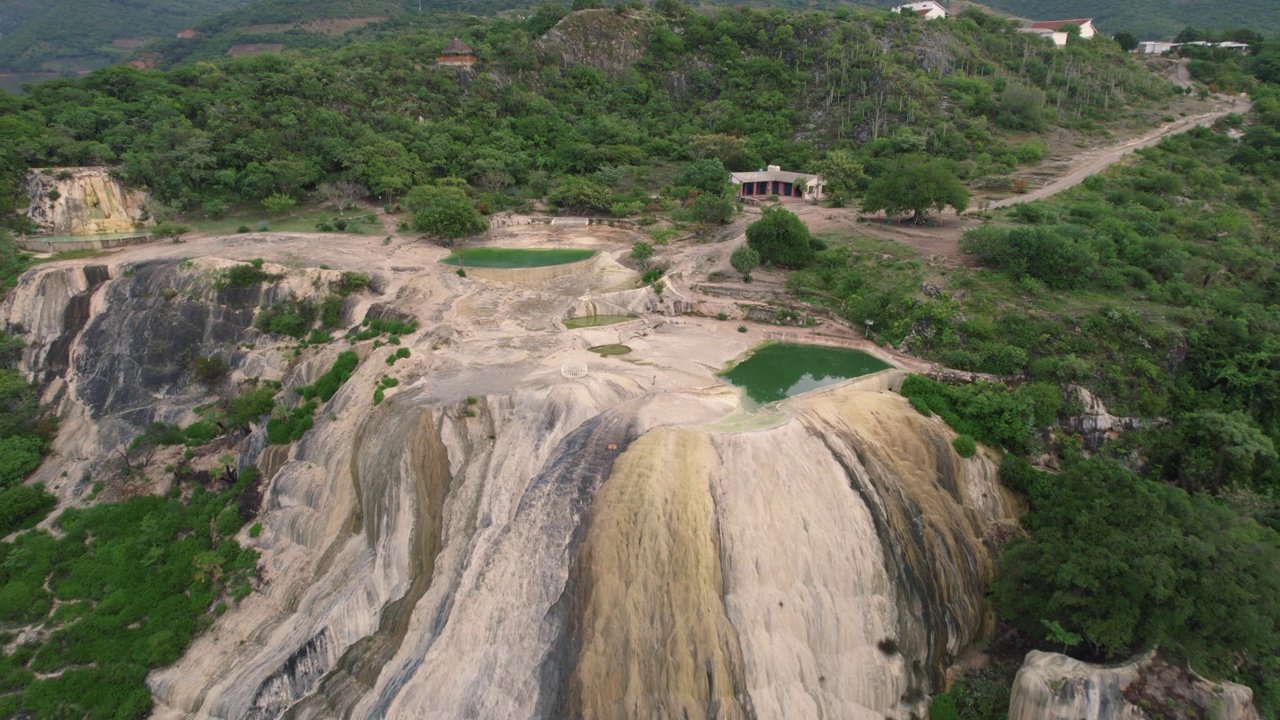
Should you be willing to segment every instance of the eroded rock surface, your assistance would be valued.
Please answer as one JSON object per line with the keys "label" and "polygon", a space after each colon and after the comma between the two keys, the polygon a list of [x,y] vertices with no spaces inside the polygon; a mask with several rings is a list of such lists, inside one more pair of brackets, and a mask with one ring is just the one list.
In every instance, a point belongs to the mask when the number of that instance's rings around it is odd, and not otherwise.
{"label": "eroded rock surface", "polygon": [[1184,669],[1172,666],[1155,654],[1149,654],[1122,665],[1103,666],[1084,663],[1060,654],[1031,651],[1015,678],[1010,707],[1010,720],[1260,720],[1252,701],[1252,691],[1247,687],[1232,683],[1212,683]]}
{"label": "eroded rock surface", "polygon": [[[959,459],[941,420],[921,417],[889,389],[902,373],[890,370],[750,413],[714,373],[759,342],[728,323],[670,315],[677,282],[659,299],[613,258],[628,253],[632,239],[625,231],[585,227],[554,239],[604,251],[580,273],[539,282],[505,283],[462,278],[436,263],[444,250],[405,243],[384,249],[378,239],[249,236],[131,249],[95,263],[57,263],[29,272],[4,311],[44,340],[25,357],[30,373],[51,373],[66,417],[51,467],[94,463],[151,419],[181,421],[183,409],[210,398],[183,370],[185,356],[219,354],[233,369],[227,385],[252,376],[284,383],[282,399],[326,370],[345,341],[292,353],[293,343],[249,329],[259,306],[324,290],[331,273],[356,269],[374,275],[378,291],[350,298],[343,325],[371,316],[417,320],[419,329],[400,339],[412,356],[389,366],[393,346],[355,345],[363,361],[298,443],[268,446],[258,428],[237,447],[241,464],[254,463],[265,473],[259,536],[238,538],[260,550],[263,586],[196,641],[179,663],[151,675],[159,718],[830,717],[877,720],[923,715],[948,663],[990,628],[984,592],[994,567],[983,537],[1013,515],[989,458]],[[282,280],[233,293],[211,283],[219,267],[258,256]],[[601,309],[638,313],[644,323],[566,331],[559,318]],[[633,352],[623,358],[599,357],[587,348],[617,340],[621,332]],[[385,374],[401,381],[375,406],[372,393]]]}
{"label": "eroded rock surface", "polygon": [[130,189],[110,175],[110,167],[81,167],[77,168],[50,168],[33,170],[23,182],[29,198],[27,215],[42,232],[64,235],[132,232],[145,223],[143,206],[147,198],[146,193]]}

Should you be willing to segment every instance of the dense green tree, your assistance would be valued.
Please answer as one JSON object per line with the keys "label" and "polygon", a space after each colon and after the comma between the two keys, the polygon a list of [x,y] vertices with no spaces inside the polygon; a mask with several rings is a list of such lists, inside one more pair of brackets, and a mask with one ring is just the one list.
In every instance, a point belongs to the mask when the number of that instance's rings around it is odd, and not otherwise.
{"label": "dense green tree", "polygon": [[1138,47],[1139,41],[1135,35],[1127,30],[1122,30],[1114,35],[1113,38],[1124,52],[1130,52]]}
{"label": "dense green tree", "polygon": [[707,193],[721,193],[729,180],[729,174],[719,158],[708,158],[693,162],[686,166],[679,180],[679,184],[692,187]]}
{"label": "dense green tree", "polygon": [[721,192],[706,193],[696,198],[689,209],[689,216],[699,222],[716,225],[722,225],[728,223],[733,217],[737,209],[735,201]]}
{"label": "dense green tree", "polygon": [[968,206],[969,195],[968,190],[944,161],[916,156],[909,156],[901,161],[897,167],[872,180],[862,200],[862,209],[868,213],[883,210],[892,216],[909,210],[913,213],[912,222],[921,223],[930,208],[940,211],[951,205],[957,213],[962,213]]}
{"label": "dense green tree", "polygon": [[1078,649],[1120,659],[1141,648],[1157,646],[1187,658],[1202,671],[1234,674],[1242,658],[1266,658],[1280,651],[1280,576],[1274,571],[1280,561],[1280,537],[1201,495],[1188,495],[1184,491],[1138,477],[1111,460],[1086,460],[1031,488],[1032,511],[1025,520],[1031,538],[1011,544],[1002,559],[1000,577],[991,590],[999,611],[1034,637],[1045,638],[1051,624],[1082,638]]}
{"label": "dense green tree", "polygon": [[414,230],[439,237],[454,239],[479,234],[487,229],[488,223],[462,189],[449,186],[425,185],[413,188],[405,197],[404,204],[413,214],[411,223]]}
{"label": "dense green tree", "polygon": [[816,167],[816,171],[825,183],[825,192],[837,207],[843,207],[848,199],[860,195],[867,180],[862,164],[853,153],[846,151],[830,151]]}
{"label": "dense green tree", "polygon": [[791,268],[801,267],[811,261],[814,253],[808,228],[795,214],[779,206],[764,207],[761,219],[748,226],[746,233],[748,246],[759,254],[760,262]]}
{"label": "dense green tree", "polygon": [[613,193],[607,188],[585,180],[577,179],[571,179],[562,184],[553,191],[549,198],[551,204],[566,211],[585,214],[592,213],[610,213],[614,201]]}

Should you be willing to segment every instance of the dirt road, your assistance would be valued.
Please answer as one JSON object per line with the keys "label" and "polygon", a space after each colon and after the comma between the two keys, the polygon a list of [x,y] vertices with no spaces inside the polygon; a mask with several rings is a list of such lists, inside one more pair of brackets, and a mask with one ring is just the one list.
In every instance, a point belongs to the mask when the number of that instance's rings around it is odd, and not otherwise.
{"label": "dirt road", "polygon": [[1101,172],[1128,154],[1136,150],[1155,145],[1165,137],[1186,132],[1196,127],[1208,127],[1225,115],[1232,113],[1246,114],[1252,106],[1247,98],[1242,98],[1224,99],[1219,108],[1209,112],[1179,119],[1174,122],[1167,123],[1141,136],[1117,145],[1108,146],[1082,153],[1078,161],[1072,165],[1065,175],[1043,187],[1020,195],[992,202],[986,207],[993,208],[1004,207],[1046,198],[1075,186],[1090,176]]}

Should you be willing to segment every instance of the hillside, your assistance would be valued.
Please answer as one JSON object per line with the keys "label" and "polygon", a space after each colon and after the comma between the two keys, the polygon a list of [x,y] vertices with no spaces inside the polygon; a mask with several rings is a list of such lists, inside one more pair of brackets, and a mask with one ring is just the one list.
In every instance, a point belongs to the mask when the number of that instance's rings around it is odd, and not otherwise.
{"label": "hillside", "polygon": [[[166,70],[113,66],[0,101],[0,316],[0,491],[0,718],[568,717],[883,718],[1074,720],[1082,698],[1125,711],[1193,703],[1223,720],[1280,714],[1280,287],[1280,144],[1279,45],[1248,58],[1205,56],[1192,71],[1205,78],[1250,74],[1252,101],[1173,87],[1106,38],[1053,46],[981,12],[935,22],[876,10],[708,9],[673,3],[469,17],[335,3],[293,15],[282,2],[205,23]],[[128,226],[116,189],[147,191],[152,243],[36,259],[18,251],[42,214],[17,212],[28,200]],[[1028,191],[1027,173],[1195,121],[1203,105],[1241,111],[1132,155],[1063,194],[1005,209],[979,201]],[[1009,684],[1030,648],[1115,664],[1158,648],[1176,679],[1096,688],[1078,674]],[[786,187],[735,187],[728,173],[773,165],[823,176],[827,197],[797,197]],[[722,371],[781,335],[782,369],[764,369],[766,395],[728,386]],[[831,376],[830,354],[854,349],[894,368]],[[288,50],[230,59],[213,38]],[[925,233],[951,238],[954,255],[915,251]],[[1230,685],[1187,698],[1191,671]],[[1055,696],[1011,715],[1029,683]],[[321,14],[386,17],[343,30]],[[470,46],[445,65],[435,59],[455,36]],[[76,166],[102,166],[89,193]]]}
{"label": "hillside", "polygon": [[[258,0],[195,24],[193,36],[167,39],[144,47],[135,56],[133,64],[148,67],[171,67],[177,64],[221,59],[226,57],[299,49],[336,48],[353,41],[374,39],[409,30],[448,26],[464,17],[490,17],[513,10],[527,10],[541,4],[540,0],[325,0],[301,3],[291,0]],[[377,22],[377,29],[362,30]]]}
{"label": "hillside", "polygon": [[988,0],[987,5],[1018,16],[1033,19],[1093,18],[1100,32],[1111,34],[1127,29],[1142,39],[1170,39],[1186,26],[1219,30],[1245,28],[1268,34],[1280,31],[1280,4],[1270,0],[1183,0],[1176,2],[1161,0],[1126,0],[1122,3],[1111,0]]}
{"label": "hillside", "polygon": [[120,60],[145,41],[156,38],[169,37],[198,21],[242,4],[242,0],[145,0],[137,1],[111,0],[6,0],[0,7],[0,73],[31,72],[60,72],[99,67]]}

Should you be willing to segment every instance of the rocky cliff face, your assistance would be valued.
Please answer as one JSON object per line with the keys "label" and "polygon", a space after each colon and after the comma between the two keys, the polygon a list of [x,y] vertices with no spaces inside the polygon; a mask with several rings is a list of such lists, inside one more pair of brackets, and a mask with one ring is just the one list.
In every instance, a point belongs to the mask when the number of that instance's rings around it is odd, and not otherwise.
{"label": "rocky cliff face", "polygon": [[[50,466],[107,468],[109,452],[151,419],[175,420],[209,395],[187,378],[180,357],[221,354],[233,368],[231,381],[256,376],[297,387],[328,367],[339,346],[293,355],[287,344],[249,329],[258,306],[324,286],[320,262],[373,273],[384,295],[359,295],[346,308],[350,322],[370,312],[411,314],[421,331],[403,339],[413,356],[391,367],[383,361],[390,350],[363,343],[357,372],[317,414],[315,427],[293,446],[266,446],[260,429],[235,448],[241,463],[261,467],[266,479],[259,538],[239,538],[261,550],[264,586],[201,636],[178,664],[151,676],[159,718],[578,717],[875,718],[922,716],[950,660],[990,628],[984,589],[994,569],[986,538],[1013,513],[988,458],[959,459],[941,420],[921,417],[888,388],[897,377],[890,371],[750,414],[712,373],[753,342],[721,323],[651,317],[643,329],[628,328],[629,360],[597,357],[586,348],[613,340],[616,329],[564,331],[556,319],[592,307],[650,308],[634,277],[605,255],[583,274],[532,284],[481,283],[435,267],[434,247],[314,244],[306,238],[241,238],[131,249],[99,267],[68,263],[29,272],[4,311],[37,339],[24,360],[29,371],[47,379],[65,419]],[[218,291],[209,278],[224,260],[182,261],[179,256],[265,257],[284,280],[245,291]],[[374,388],[387,373],[401,381],[379,406],[370,402]],[[74,503],[76,481],[64,479],[58,495]]]}
{"label": "rocky cliff face", "polygon": [[1031,651],[1015,678],[1009,720],[1150,720],[1155,717],[1176,720],[1258,720],[1259,716],[1252,703],[1252,691],[1247,687],[1232,683],[1212,683],[1182,668],[1174,667],[1152,654],[1115,666],[1101,666],[1084,663],[1059,654]]}
{"label": "rocky cliff face", "polygon": [[29,199],[27,215],[42,232],[62,235],[132,232],[143,224],[143,205],[147,198],[145,193],[127,188],[109,174],[109,168],[86,167],[82,168],[50,168],[33,170],[26,178],[24,183]]}
{"label": "rocky cliff face", "polygon": [[624,14],[602,9],[576,11],[566,16],[539,40],[539,48],[546,52],[557,53],[566,67],[576,64],[583,64],[612,76],[620,75],[643,57],[647,48],[652,21],[640,13]]}

